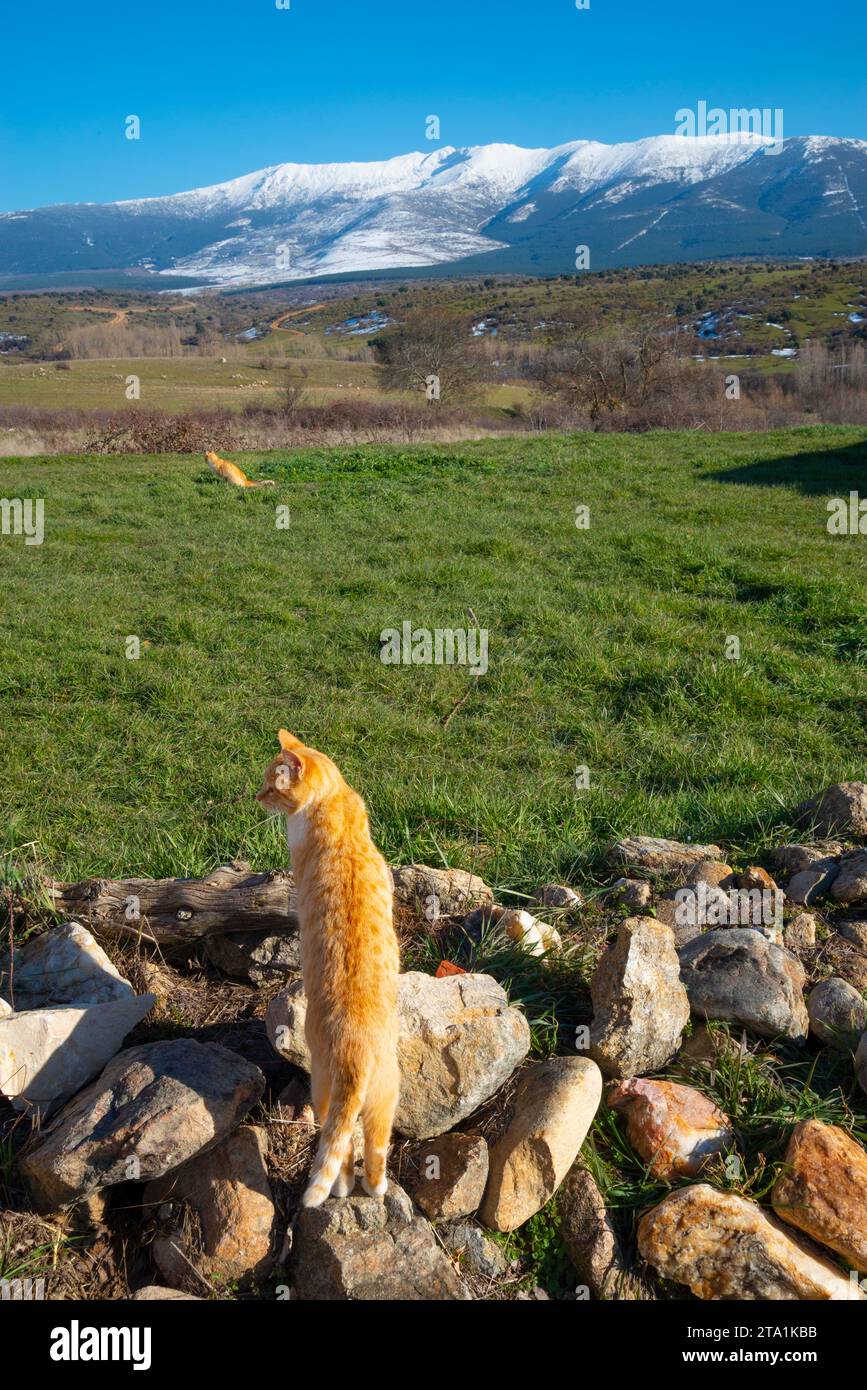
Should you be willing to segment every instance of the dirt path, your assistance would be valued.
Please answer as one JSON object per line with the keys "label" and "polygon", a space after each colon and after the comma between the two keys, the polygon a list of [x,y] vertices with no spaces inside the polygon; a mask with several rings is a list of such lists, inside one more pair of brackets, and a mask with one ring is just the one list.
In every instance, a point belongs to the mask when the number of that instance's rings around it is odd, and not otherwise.
{"label": "dirt path", "polygon": [[[312,305],[308,305],[301,308],[286,311],[270,322],[269,326],[270,330],[281,329],[283,325],[288,319],[297,318],[310,314],[319,309],[326,307],[324,302],[320,302]],[[299,331],[290,329],[284,331]]]}

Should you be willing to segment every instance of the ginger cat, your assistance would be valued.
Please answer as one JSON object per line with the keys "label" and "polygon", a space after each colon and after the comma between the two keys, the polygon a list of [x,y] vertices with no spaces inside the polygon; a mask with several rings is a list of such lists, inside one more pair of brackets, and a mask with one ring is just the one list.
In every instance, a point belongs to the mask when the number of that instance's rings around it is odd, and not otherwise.
{"label": "ginger cat", "polygon": [[210,468],[218,477],[239,487],[245,487],[256,488],[264,486],[277,486],[273,480],[253,481],[248,479],[242,470],[234,463],[224,459],[212,451],[208,451],[205,456]]}
{"label": "ginger cat", "polygon": [[392,922],[393,885],[390,871],[372,841],[365,804],[330,759],[281,728],[278,734],[281,751],[266,769],[257,800],[270,811],[283,813],[297,893],[304,986],[308,1001],[305,1031],[311,1054],[311,1099],[322,1133],[310,1178],[301,1203],[318,1207],[329,1195],[348,1196],[354,1185],[353,1129],[360,1113],[364,1132],[364,1190],[377,1197],[386,1192],[386,1161],[399,1090],[397,1051],[397,990],[399,950]]}

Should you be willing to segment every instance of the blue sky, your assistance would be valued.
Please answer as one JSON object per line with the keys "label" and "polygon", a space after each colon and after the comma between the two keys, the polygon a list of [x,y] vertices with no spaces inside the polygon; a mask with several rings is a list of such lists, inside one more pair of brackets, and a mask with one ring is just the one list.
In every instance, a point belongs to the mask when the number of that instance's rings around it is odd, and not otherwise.
{"label": "blue sky", "polygon": [[[442,144],[461,145],[498,141],[545,146],[583,137],[615,141],[674,130],[676,111],[705,99],[712,106],[783,107],[786,135],[813,133],[867,137],[867,84],[862,77],[867,28],[866,0],[749,0],[594,0],[582,11],[570,0],[292,0],[289,10],[278,10],[276,0],[119,0],[40,0],[39,5],[8,5],[3,20],[4,69],[0,86],[0,211],[66,201],[99,201],[172,192],[222,180],[282,161],[365,160],[437,146],[425,139],[425,116],[440,116]],[[124,139],[124,119],[134,113],[142,120],[141,140]]]}

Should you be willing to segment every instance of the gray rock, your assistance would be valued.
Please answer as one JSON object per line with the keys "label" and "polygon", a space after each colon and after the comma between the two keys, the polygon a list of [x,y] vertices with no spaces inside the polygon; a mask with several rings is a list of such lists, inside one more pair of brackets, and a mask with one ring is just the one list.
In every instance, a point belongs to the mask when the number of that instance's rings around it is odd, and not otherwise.
{"label": "gray rock", "polygon": [[857,989],[841,978],[833,976],[816,985],[808,996],[808,1011],[811,1031],[823,1042],[844,1051],[854,1049],[861,1034],[867,1030],[867,1004]]}
{"label": "gray rock", "polygon": [[770,856],[776,868],[791,875],[808,868],[818,860],[833,859],[842,854],[843,846],[839,841],[827,840],[820,843],[806,844],[797,844],[781,846],[772,851]]}
{"label": "gray rock", "polygon": [[499,1246],[472,1223],[464,1221],[443,1226],[438,1232],[447,1250],[458,1256],[461,1270],[478,1278],[493,1279],[503,1277],[508,1271],[509,1265]]}
{"label": "gray rock", "polygon": [[608,861],[616,866],[624,865],[641,869],[652,874],[671,874],[686,873],[702,862],[722,859],[722,850],[716,845],[687,844],[668,839],[645,836],[632,836],[619,841],[607,851]]}
{"label": "gray rock", "polygon": [[478,905],[493,902],[493,892],[481,878],[463,870],[414,865],[392,867],[395,898],[399,904],[424,911],[429,920],[435,920],[438,915],[466,913]]}
{"label": "gray rock", "polygon": [[615,943],[605,952],[591,980],[593,1019],[590,1034],[590,1052],[607,1076],[620,1077],[643,1074],[663,1068],[677,1052],[689,1015],[689,1003],[680,976],[674,937],[671,930],[653,918],[635,917],[626,920],[618,929]]}
{"label": "gray rock", "polygon": [[796,915],[784,928],[784,945],[790,950],[797,954],[810,950],[816,945],[816,920],[814,916],[806,911]]}
{"label": "gray rock", "polygon": [[830,886],[831,897],[836,901],[845,905],[863,904],[867,903],[867,850],[860,850],[843,858],[839,867],[839,871]]}
{"label": "gray rock", "polygon": [[131,994],[85,1008],[57,1007],[10,1014],[0,1019],[0,1090],[18,1111],[32,1111],[44,1118],[94,1077],[119,1050],[125,1037],[145,1016],[157,1001],[153,995],[136,996]]}
{"label": "gray rock", "polygon": [[[80,1009],[113,1000],[130,998],[135,994],[132,985],[122,977],[90,932],[76,922],[69,922],[32,938],[15,950],[11,986],[14,991],[14,1010],[22,1012],[51,1007],[68,1006]],[[7,952],[0,955],[0,986],[5,994],[10,977],[10,958]]]}
{"label": "gray rock", "polygon": [[850,781],[831,785],[823,792],[799,805],[793,813],[796,824],[811,825],[818,835],[842,835],[850,837],[867,837],[867,786],[864,782]]}
{"label": "gray rock", "polygon": [[418,1155],[419,1167],[417,1179],[410,1190],[416,1203],[431,1221],[448,1220],[470,1215],[478,1209],[484,1193],[489,1171],[488,1147],[482,1135],[447,1133],[424,1143]]}
{"label": "gray rock", "polygon": [[284,933],[239,931],[205,938],[205,955],[211,964],[231,978],[259,985],[280,981],[286,982],[287,977],[301,975],[300,933],[296,930]]}
{"label": "gray rock", "polygon": [[650,884],[644,880],[622,877],[615,882],[607,896],[617,899],[618,903],[632,913],[639,913],[650,904],[652,897],[652,890]]}
{"label": "gray rock", "polygon": [[836,930],[840,935],[863,951],[867,952],[867,921],[851,920],[853,921],[839,921],[836,925]]}
{"label": "gray rock", "polygon": [[217,1142],[233,1130],[262,1095],[265,1082],[259,1069],[237,1054],[217,1044],[181,1039],[150,1043],[121,1052],[90,1085],[65,1106],[42,1133],[37,1144],[20,1158],[20,1168],[40,1212],[53,1210],[124,1181],[146,1181],[162,1176]]}
{"label": "gray rock", "polygon": [[809,1020],[803,998],[805,972],[796,957],[752,928],[728,928],[707,932],[680,950],[681,976],[693,1012],[702,1018],[736,1020],[762,1037],[782,1036],[803,1041],[807,1036]]}
{"label": "gray rock", "polygon": [[329,1199],[319,1208],[302,1208],[295,1222],[291,1266],[294,1297],[300,1300],[423,1301],[463,1301],[471,1298],[425,1219],[415,1216],[411,1200],[400,1187],[390,1181],[384,1200],[356,1192],[344,1199]]}
{"label": "gray rock", "polygon": [[825,895],[832,887],[840,869],[838,860],[828,857],[813,860],[809,866],[793,874],[785,890],[786,897],[796,905],[809,906],[818,898]]}
{"label": "gray rock", "polygon": [[[453,1128],[499,1089],[530,1049],[530,1032],[524,1013],[511,1006],[501,986],[489,976],[465,974],[438,979],[419,972],[407,972],[398,979],[398,1055],[401,1072],[401,1095],[395,1122],[396,1131],[409,1138],[429,1138]],[[304,1035],[306,999],[300,982],[276,995],[266,1013],[267,1032],[275,1049],[289,1061],[309,1072],[310,1058]]]}

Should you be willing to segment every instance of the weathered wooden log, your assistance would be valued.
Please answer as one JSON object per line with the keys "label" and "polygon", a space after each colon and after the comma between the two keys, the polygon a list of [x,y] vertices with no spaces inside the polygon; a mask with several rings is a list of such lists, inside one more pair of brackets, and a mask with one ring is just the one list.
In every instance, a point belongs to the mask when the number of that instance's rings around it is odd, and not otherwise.
{"label": "weathered wooden log", "polygon": [[47,886],[57,911],[82,923],[97,935],[141,939],[167,946],[190,943],[207,936],[242,930],[256,931],[291,932],[298,929],[293,878],[288,869],[253,873],[249,864],[237,860],[200,879],[90,879],[72,883],[50,882]]}

